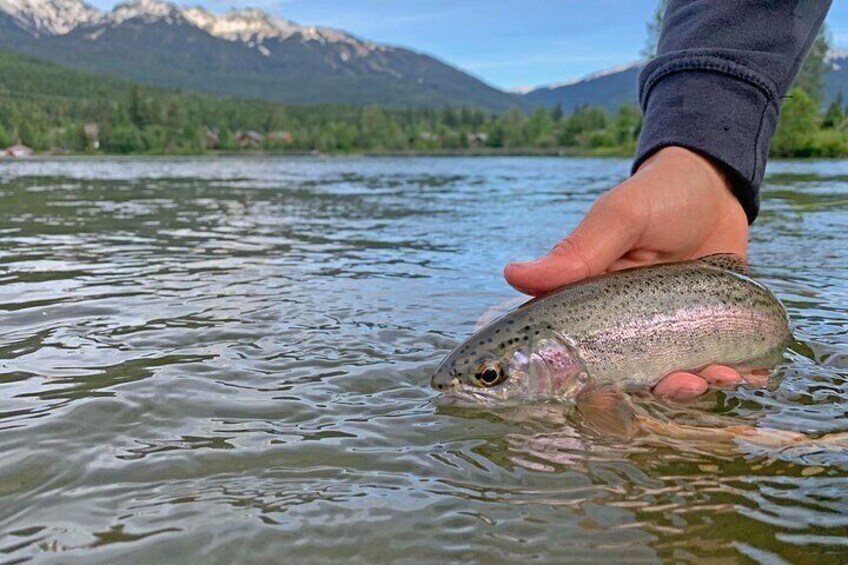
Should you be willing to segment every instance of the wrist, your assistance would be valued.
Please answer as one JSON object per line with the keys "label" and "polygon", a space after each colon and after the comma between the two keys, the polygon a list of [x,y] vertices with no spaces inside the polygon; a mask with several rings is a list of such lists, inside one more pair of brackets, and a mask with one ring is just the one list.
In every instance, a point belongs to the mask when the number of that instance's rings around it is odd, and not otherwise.
{"label": "wrist", "polygon": [[636,175],[651,170],[659,169],[680,174],[691,182],[697,182],[707,185],[718,196],[724,198],[730,197],[737,204],[742,207],[734,193],[732,180],[723,167],[712,160],[695,151],[680,146],[668,146],[656,152],[642,163],[636,171]]}

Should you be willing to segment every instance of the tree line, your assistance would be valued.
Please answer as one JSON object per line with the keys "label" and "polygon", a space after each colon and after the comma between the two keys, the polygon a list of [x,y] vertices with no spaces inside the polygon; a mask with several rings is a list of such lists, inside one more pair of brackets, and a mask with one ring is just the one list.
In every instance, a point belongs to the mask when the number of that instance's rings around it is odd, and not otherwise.
{"label": "tree line", "polygon": [[815,41],[805,62],[802,66],[793,86],[784,102],[777,131],[772,143],[771,152],[772,156],[801,158],[808,157],[848,157],[848,107],[841,92],[823,110],[825,98],[824,78],[827,68],[826,56],[830,48],[827,29],[823,29]]}
{"label": "tree line", "polygon": [[[58,77],[24,89],[6,72],[0,56],[0,149],[19,142],[39,152],[130,154],[199,154],[207,152],[269,151],[334,153],[475,150],[504,150],[511,151],[564,149],[632,153],[641,123],[640,113],[635,106],[625,106],[612,114],[598,107],[584,106],[566,115],[562,108],[540,108],[528,114],[518,109],[498,114],[471,108],[409,109],[332,106],[286,106],[270,102],[224,99],[190,93],[166,91],[109,80],[97,90]],[[45,65],[38,63],[27,74],[30,78]]]}
{"label": "tree line", "polygon": [[[333,106],[287,106],[269,102],[237,100],[145,87],[129,82],[60,67],[14,55],[0,54],[0,149],[19,142],[40,152],[128,154],[193,154],[248,151],[350,153],[459,151],[558,152],[574,154],[633,154],[641,127],[641,115],[637,107],[627,104],[612,112],[589,104],[566,112],[561,107],[539,108],[529,113],[517,109],[498,114],[471,108],[403,109]],[[777,157],[848,157],[848,109],[840,96],[822,113],[824,58],[828,46],[822,35],[815,46],[783,108],[772,151]]]}
{"label": "tree line", "polygon": [[[843,94],[839,93],[823,113],[825,98],[824,76],[828,70],[827,55],[830,48],[829,33],[825,25],[814,42],[806,59],[800,69],[792,88],[784,101],[777,129],[770,151],[772,156],[797,158],[814,157],[848,157],[848,111]],[[656,55],[668,0],[658,0],[656,8],[646,27],[646,42],[642,54],[648,60]]]}

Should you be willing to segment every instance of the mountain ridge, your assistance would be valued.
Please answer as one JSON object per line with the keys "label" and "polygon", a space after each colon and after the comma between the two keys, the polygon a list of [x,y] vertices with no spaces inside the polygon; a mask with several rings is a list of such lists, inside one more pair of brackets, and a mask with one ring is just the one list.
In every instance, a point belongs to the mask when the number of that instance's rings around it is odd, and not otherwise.
{"label": "mountain ridge", "polygon": [[[495,111],[561,106],[567,113],[589,103],[615,112],[620,105],[637,103],[637,79],[644,60],[599,71],[573,81],[505,92],[433,56],[401,47],[376,43],[337,29],[302,25],[255,8],[235,9],[220,14],[201,7],[185,7],[163,0],[128,0],[109,10],[98,10],[82,0],[0,0],[0,48],[70,67],[107,74],[153,86],[190,90],[207,94],[297,104],[322,104],[383,105],[389,107],[426,107],[469,106]],[[825,103],[831,102],[839,91],[848,93],[848,51],[835,49],[828,54],[829,71],[825,78]]]}
{"label": "mountain ridge", "polygon": [[[577,79],[560,83],[522,88],[516,91],[528,108],[563,106],[564,111],[572,111],[586,104],[600,106],[609,111],[614,111],[623,104],[638,104],[638,75],[648,62],[642,60],[594,72]],[[834,48],[826,54],[825,63],[829,68],[824,77],[824,103],[825,107],[834,100],[840,91],[848,99],[848,49]]]}
{"label": "mountain ridge", "polygon": [[471,106],[497,111],[520,107],[519,98],[488,85],[481,80],[431,56],[400,47],[377,44],[335,29],[305,26],[253,9],[235,10],[219,15],[199,7],[185,8],[160,0],[135,0],[119,4],[110,11],[100,11],[80,0],[0,0],[0,48],[67,66],[109,74],[157,86],[245,98],[260,98],[292,104],[347,103],[357,105],[379,104],[392,107]]}

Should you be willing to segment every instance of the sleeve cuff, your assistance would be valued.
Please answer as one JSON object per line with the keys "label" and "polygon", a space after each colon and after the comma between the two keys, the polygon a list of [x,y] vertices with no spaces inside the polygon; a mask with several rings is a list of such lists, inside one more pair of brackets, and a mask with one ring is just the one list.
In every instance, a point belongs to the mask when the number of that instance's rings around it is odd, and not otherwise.
{"label": "sleeve cuff", "polygon": [[752,73],[739,69],[731,62],[700,62],[690,60],[655,60],[643,72],[641,79],[641,101],[645,118],[633,167],[634,172],[650,156],[664,147],[681,146],[698,152],[724,167],[733,182],[733,189],[751,223],[756,218],[759,205],[759,188],[762,182],[768,151],[778,120],[778,99],[766,81],[762,82]]}

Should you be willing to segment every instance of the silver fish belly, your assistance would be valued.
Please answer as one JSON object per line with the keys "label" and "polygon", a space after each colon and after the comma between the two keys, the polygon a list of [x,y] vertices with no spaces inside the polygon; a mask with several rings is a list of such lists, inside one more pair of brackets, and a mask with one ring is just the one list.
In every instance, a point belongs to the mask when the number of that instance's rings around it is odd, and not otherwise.
{"label": "silver fish belly", "polygon": [[[616,383],[648,386],[675,370],[696,370],[714,362],[742,369],[767,368],[779,362],[792,339],[785,309],[767,288],[750,278],[741,259],[724,254],[697,260],[630,269],[585,280],[531,301],[476,332],[445,359],[433,377],[432,385],[439,390],[468,390],[482,395],[505,394],[510,378],[536,380],[541,366],[549,390],[580,391],[580,387],[566,385],[573,382]],[[560,344],[559,364],[570,368],[560,376],[544,364],[544,359],[551,358],[552,342]],[[533,359],[535,345],[544,342],[547,353],[526,364],[524,369],[515,371],[516,359]],[[520,392],[510,391],[511,397],[540,390],[539,384],[527,383]],[[562,362],[563,355],[570,357],[567,365]]]}

